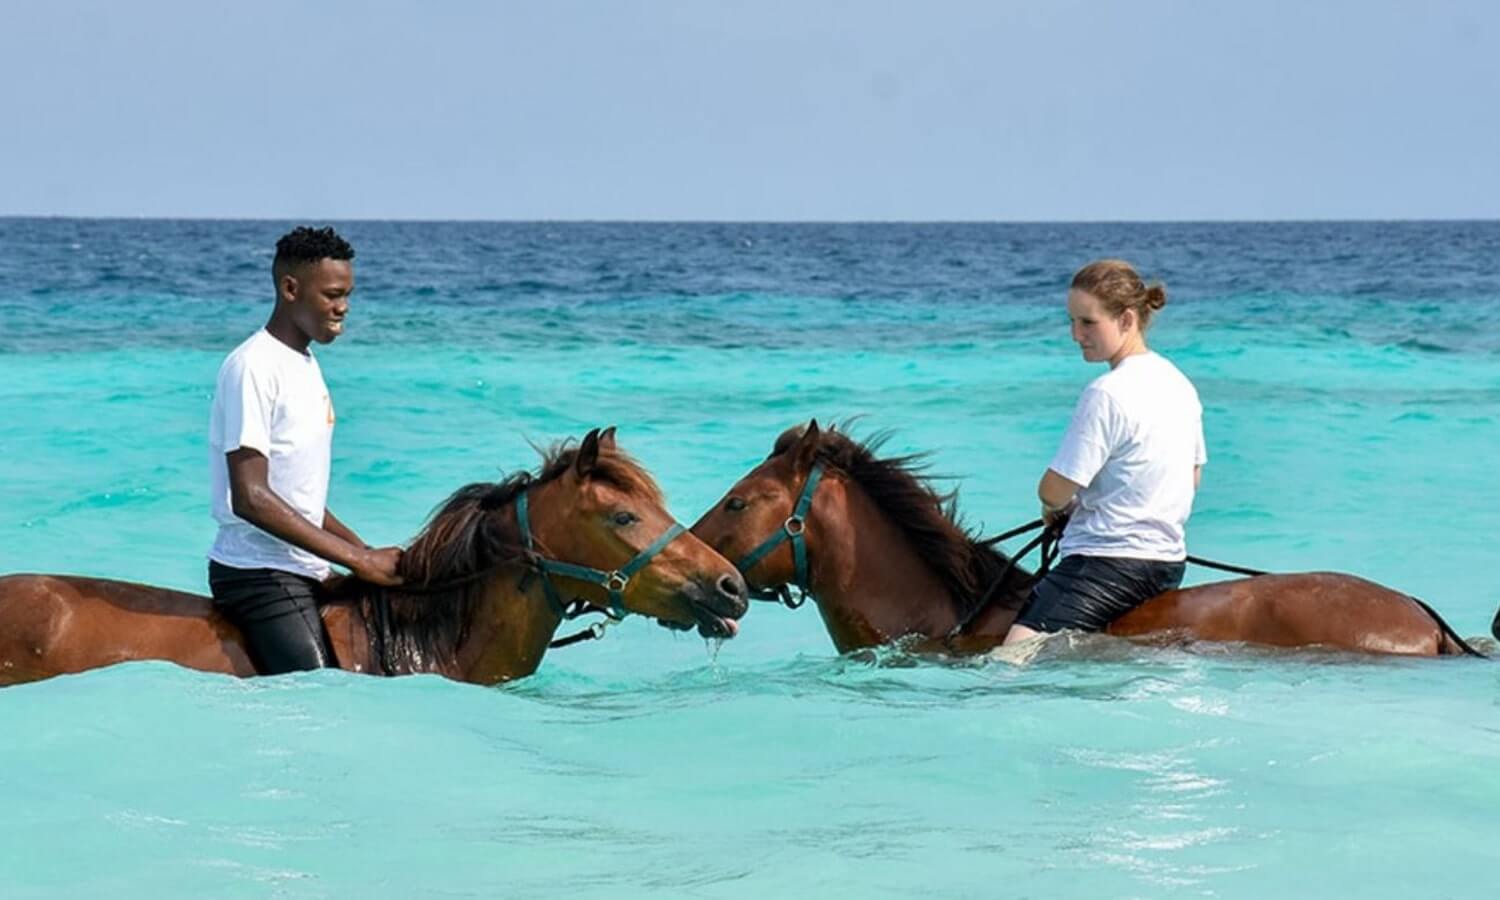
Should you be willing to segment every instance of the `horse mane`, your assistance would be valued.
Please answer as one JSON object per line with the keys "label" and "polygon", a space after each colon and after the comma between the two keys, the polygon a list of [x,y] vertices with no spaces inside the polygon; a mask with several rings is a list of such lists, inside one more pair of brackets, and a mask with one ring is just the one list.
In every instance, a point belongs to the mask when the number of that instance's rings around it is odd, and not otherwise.
{"label": "horse mane", "polygon": [[[365,623],[372,657],[388,675],[438,671],[455,663],[457,652],[469,635],[491,572],[509,565],[531,562],[514,519],[502,514],[524,490],[553,481],[574,465],[579,450],[570,439],[540,450],[544,459],[538,472],[516,471],[498,483],[478,482],[460,487],[431,514],[427,522],[403,553],[399,568],[404,587],[386,588],[371,585],[351,575],[329,580],[330,602],[357,606]],[[602,446],[590,477],[662,503],[661,490],[642,467],[622,451]]]}
{"label": "horse mane", "polygon": [[[882,457],[878,454],[892,433],[883,430],[860,442],[849,436],[847,423],[821,430],[816,454],[819,461],[844,473],[867,493],[875,504],[901,529],[919,556],[932,568],[946,588],[960,620],[970,614],[1008,567],[1007,586],[1021,587],[1032,580],[1031,572],[1010,565],[1010,558],[983,541],[960,521],[956,489],[942,494],[931,485],[926,453]],[[997,590],[993,601],[1009,608],[1018,608],[1027,598],[1023,590]],[[791,429],[779,438],[771,456],[788,452],[800,439],[801,429]]]}

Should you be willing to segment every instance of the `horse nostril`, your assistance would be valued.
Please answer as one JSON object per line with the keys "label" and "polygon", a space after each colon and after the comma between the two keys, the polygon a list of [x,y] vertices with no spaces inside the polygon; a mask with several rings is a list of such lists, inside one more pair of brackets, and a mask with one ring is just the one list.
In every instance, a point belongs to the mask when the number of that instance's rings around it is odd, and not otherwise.
{"label": "horse nostril", "polygon": [[748,590],[742,577],[736,574],[724,574],[718,579],[716,586],[720,596],[736,602],[744,602],[748,596]]}

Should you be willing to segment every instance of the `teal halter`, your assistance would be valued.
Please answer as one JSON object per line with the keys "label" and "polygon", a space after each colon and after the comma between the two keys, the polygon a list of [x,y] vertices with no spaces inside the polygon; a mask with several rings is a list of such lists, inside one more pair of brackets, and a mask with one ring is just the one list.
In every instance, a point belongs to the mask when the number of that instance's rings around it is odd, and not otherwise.
{"label": "teal halter", "polygon": [[654,542],[618,569],[608,572],[593,568],[546,558],[536,554],[534,536],[529,522],[528,493],[523,491],[517,499],[515,505],[519,528],[525,549],[533,555],[535,564],[539,569],[548,605],[561,617],[570,618],[567,605],[563,604],[551,579],[553,575],[575,579],[600,586],[606,590],[609,600],[609,615],[616,620],[623,619],[629,612],[623,604],[623,596],[631,578],[642,569],[673,540],[686,530],[675,522]]}
{"label": "teal halter", "polygon": [[806,522],[816,489],[824,473],[822,463],[814,463],[791,516],[786,519],[781,528],[739,561],[736,566],[748,580],[750,570],[783,542],[789,540],[792,545],[795,568],[795,585],[805,593],[809,590],[808,582],[809,578],[807,552],[805,538]]}

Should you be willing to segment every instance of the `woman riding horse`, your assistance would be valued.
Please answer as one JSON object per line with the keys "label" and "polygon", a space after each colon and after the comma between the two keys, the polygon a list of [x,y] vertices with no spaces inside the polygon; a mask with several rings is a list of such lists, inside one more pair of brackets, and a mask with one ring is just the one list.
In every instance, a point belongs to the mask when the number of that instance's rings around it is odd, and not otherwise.
{"label": "woman riding horse", "polygon": [[[934,491],[921,479],[913,457],[879,458],[879,439],[863,444],[812,422],[783,432],[768,458],[743,477],[693,527],[693,533],[737,564],[757,597],[790,603],[791,588],[799,588],[815,601],[834,644],[841,653],[901,640],[918,650],[967,653],[988,651],[1002,643],[1037,579],[956,523],[949,498]],[[1334,573],[1302,573],[1244,578],[1170,591],[1150,599],[1105,628],[1110,635],[1167,636],[1290,647],[1319,646],[1358,652],[1418,655],[1474,654],[1473,650],[1422,601],[1354,576]]]}
{"label": "woman riding horse", "polygon": [[1044,524],[1067,520],[1059,545],[1062,560],[1038,582],[1004,642],[1012,643],[1063,628],[1095,632],[1152,597],[1181,585],[1186,555],[1185,528],[1206,457],[1200,401],[1192,384],[1171,362],[1147,348],[1146,333],[1154,314],[1166,304],[1166,289],[1159,283],[1147,286],[1133,268],[1122,260],[1101,260],[1086,265],[1074,275],[1067,300],[1072,336],[1088,362],[1106,362],[1110,370],[1087,385],[1061,444],[1038,486]]}

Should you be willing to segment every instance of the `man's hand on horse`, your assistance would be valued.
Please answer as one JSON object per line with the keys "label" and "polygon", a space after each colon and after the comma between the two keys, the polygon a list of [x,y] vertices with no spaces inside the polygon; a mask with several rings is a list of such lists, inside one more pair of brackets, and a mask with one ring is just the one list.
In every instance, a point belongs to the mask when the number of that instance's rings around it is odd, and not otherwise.
{"label": "man's hand on horse", "polygon": [[403,581],[399,573],[399,565],[403,551],[398,547],[386,547],[366,550],[362,555],[358,563],[351,567],[354,575],[371,584],[387,587],[399,586]]}

